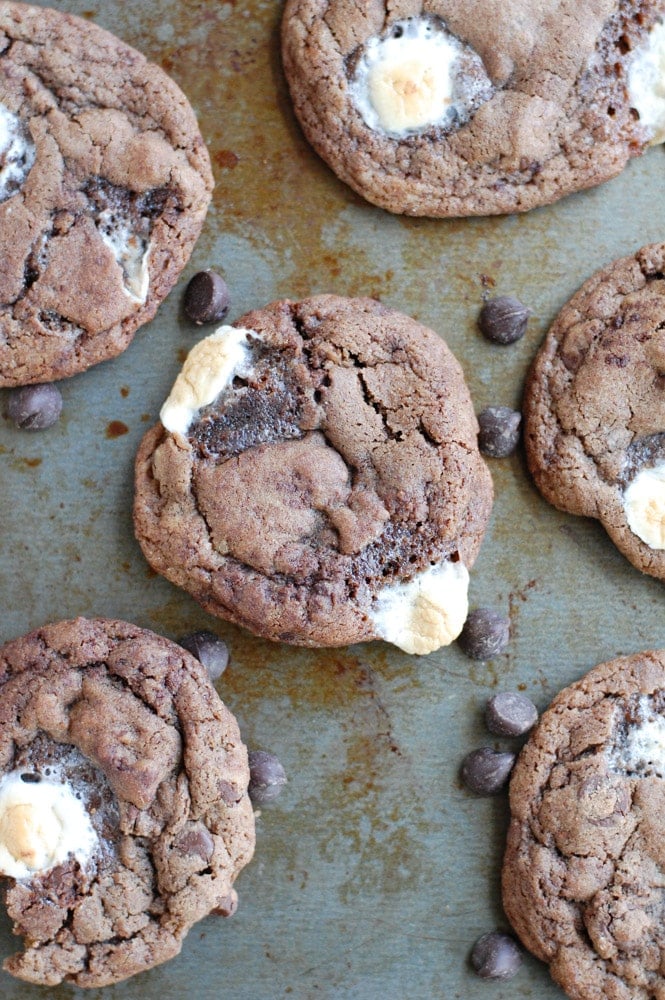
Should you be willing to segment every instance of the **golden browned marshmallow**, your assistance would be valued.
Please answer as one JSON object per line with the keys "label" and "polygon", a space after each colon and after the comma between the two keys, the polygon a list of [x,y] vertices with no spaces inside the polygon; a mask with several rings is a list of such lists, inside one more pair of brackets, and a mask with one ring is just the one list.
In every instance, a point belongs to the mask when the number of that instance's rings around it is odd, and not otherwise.
{"label": "golden browned marshmallow", "polygon": [[25,780],[19,772],[11,772],[0,780],[0,873],[18,879],[49,870],[64,861],[72,853],[81,863],[90,856],[98,840],[85,807],[69,785],[46,780]]}
{"label": "golden browned marshmallow", "polygon": [[665,549],[665,462],[659,462],[656,466],[641,470],[631,482],[624,493],[624,507],[629,528],[632,532],[653,549]]}
{"label": "golden browned marshmallow", "polygon": [[371,617],[377,632],[384,640],[411,654],[424,655],[451,643],[460,634],[468,613],[468,592],[469,574],[463,563],[446,561],[416,576],[408,582],[387,587],[380,593],[376,607]]}
{"label": "golden browned marshmallow", "polygon": [[258,338],[258,333],[238,327],[222,326],[212,334],[197,343],[190,352],[160,413],[161,422],[168,431],[184,434],[200,409],[212,402],[237,374],[241,374],[250,363],[249,337]]}

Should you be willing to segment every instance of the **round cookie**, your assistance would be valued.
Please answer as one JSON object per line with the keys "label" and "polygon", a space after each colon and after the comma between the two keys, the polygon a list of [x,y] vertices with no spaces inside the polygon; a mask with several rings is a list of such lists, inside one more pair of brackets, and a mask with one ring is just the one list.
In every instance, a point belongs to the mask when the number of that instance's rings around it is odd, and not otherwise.
{"label": "round cookie", "polygon": [[340,178],[369,201],[391,212],[436,217],[522,212],[618,175],[629,159],[665,137],[665,101],[660,90],[660,61],[665,42],[662,3],[606,0],[587,5],[574,0],[493,0],[489,4],[471,0],[402,0],[397,3],[373,0],[361,5],[347,0],[287,0],[282,23],[283,64],[295,111],[308,141]]}
{"label": "round cookie", "polygon": [[662,917],[665,904],[663,817],[665,806],[665,651],[655,651],[623,657],[598,666],[555,698],[522,750],[512,776],[510,790],[511,819],[502,876],[504,909],[525,946],[549,965],[552,976],[573,1000],[654,1000],[665,996],[665,927]]}
{"label": "round cookie", "polygon": [[0,387],[51,381],[76,373],[125,350],[138,326],[151,319],[187,261],[204,220],[213,186],[209,157],[192,110],[180,89],[162,70],[132,48],[92,23],[51,9],[19,3],[0,2],[0,256]]}
{"label": "round cookie", "polygon": [[599,519],[618,548],[638,569],[661,579],[665,578],[665,279],[665,243],[641,248],[634,256],[619,260],[589,279],[559,313],[536,357],[528,377],[524,403],[524,436],[529,467],[538,487],[547,500],[562,510]]}
{"label": "round cookie", "polygon": [[182,648],[148,631],[120,621],[79,619],[48,625],[0,648],[0,872],[7,878],[6,905],[16,933],[24,937],[24,950],[4,961],[5,970],[26,981],[52,986],[64,981],[88,988],[107,985],[164,962],[178,953],[189,927],[214,909],[231,913],[236,896],[233,882],[254,851],[254,817],[248,794],[249,767],[235,719],[222,703],[200,663]]}
{"label": "round cookie", "polygon": [[280,301],[246,315],[200,342],[192,351],[161,413],[161,421],[144,436],[136,460],[135,530],[147,560],[158,572],[190,592],[208,611],[270,639],[313,646],[333,646],[382,637],[410,653],[427,653],[455,639],[467,615],[468,569],[475,560],[491,509],[492,481],[477,448],[478,425],[460,367],[441,338],[412,319],[373,300],[321,295],[298,302]]}

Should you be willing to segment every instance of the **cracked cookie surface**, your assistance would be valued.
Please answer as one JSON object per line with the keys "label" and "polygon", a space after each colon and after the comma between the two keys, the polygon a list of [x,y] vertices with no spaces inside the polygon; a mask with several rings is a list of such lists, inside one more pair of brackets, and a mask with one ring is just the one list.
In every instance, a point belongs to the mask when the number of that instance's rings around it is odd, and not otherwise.
{"label": "cracked cookie surface", "polygon": [[164,72],[134,49],[92,23],[51,9],[0,1],[0,249],[4,263],[0,275],[0,387],[49,381],[69,376],[124,350],[138,327],[151,319],[186,263],[203,224],[213,186],[209,157],[193,112],[181,90]]}
{"label": "cracked cookie surface", "polygon": [[342,180],[375,205],[396,213],[432,216],[467,216],[524,211],[611,178],[650,143],[662,141],[663,107],[659,81],[664,10],[663,0],[609,0],[583,5],[574,0],[548,0],[481,3],[476,0],[373,0],[361,4],[351,0],[287,0],[282,23],[283,64],[295,111],[308,141]]}
{"label": "cracked cookie surface", "polygon": [[[247,755],[234,718],[222,703],[199,662],[174,643],[123,621],[77,619],[48,625],[0,648],[0,872],[7,877],[6,906],[16,932],[24,938],[24,950],[5,960],[4,968],[18,979],[51,986],[66,981],[85,988],[109,985],[176,956],[191,925],[217,908],[231,912],[235,877],[253,855],[255,819],[247,793],[249,774]],[[77,822],[67,825],[66,816],[74,813]]]}
{"label": "cracked cookie surface", "polygon": [[475,560],[490,512],[492,497],[491,479],[477,448],[477,423],[462,371],[442,339],[410,318],[373,300],[323,295],[297,302],[281,301],[249,313],[204,340],[192,351],[161,413],[161,420],[143,439],[136,461],[135,529],[146,558],[156,570],[191,593],[207,610],[273,640],[316,646],[330,646],[383,637],[409,652],[426,653],[454,639],[466,618],[467,571]]}
{"label": "cracked cookie surface", "polygon": [[504,908],[525,946],[549,965],[553,977],[573,1000],[613,997],[617,1000],[654,1000],[665,995],[664,965],[665,945],[662,818],[665,801],[665,652],[652,651],[619,658],[595,668],[579,681],[560,693],[543,716],[520,754],[511,779],[510,796],[511,819],[502,877]]}
{"label": "cracked cookie surface", "polygon": [[665,243],[646,246],[633,256],[616,261],[589,279],[562,309],[544,340],[528,376],[524,404],[524,436],[529,467],[538,487],[547,500],[562,510],[599,519],[618,548],[639,570],[665,580],[665,277]]}

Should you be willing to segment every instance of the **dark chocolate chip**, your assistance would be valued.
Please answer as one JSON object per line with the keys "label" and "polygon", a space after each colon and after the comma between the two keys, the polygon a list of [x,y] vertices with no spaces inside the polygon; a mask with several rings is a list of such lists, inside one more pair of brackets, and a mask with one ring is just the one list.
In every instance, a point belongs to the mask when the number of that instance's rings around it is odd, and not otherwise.
{"label": "dark chocolate chip", "polygon": [[262,804],[268,802],[276,798],[280,793],[287,780],[283,766],[275,755],[264,751],[250,751],[248,755],[250,771],[250,779],[248,791],[250,797],[255,804]]}
{"label": "dark chocolate chip", "polygon": [[488,701],[485,712],[485,718],[488,729],[494,734],[504,736],[517,736],[525,734],[534,726],[538,718],[538,711],[533,702],[524,695],[517,692],[503,692],[494,696]]}
{"label": "dark chocolate chip", "polygon": [[37,773],[33,772],[22,772],[20,776],[21,780],[26,783],[37,783],[41,782],[41,775]]}
{"label": "dark chocolate chip", "polygon": [[179,640],[179,644],[198,659],[207,670],[211,680],[215,681],[224,673],[229,661],[228,646],[211,631],[200,630],[186,635]]}
{"label": "dark chocolate chip", "polygon": [[479,431],[478,442],[480,451],[488,457],[499,458],[506,457],[514,452],[519,442],[520,437],[521,413],[505,406],[492,406],[485,409],[478,415]]}
{"label": "dark chocolate chip", "polygon": [[465,654],[475,660],[488,660],[502,653],[508,645],[510,634],[510,620],[489,608],[479,608],[470,612],[458,639],[458,643]]}
{"label": "dark chocolate chip", "polygon": [[42,430],[54,425],[59,419],[62,409],[62,397],[58,387],[51,383],[26,386],[11,390],[8,396],[7,415],[19,428],[29,430]]}
{"label": "dark chocolate chip", "polygon": [[474,945],[471,954],[471,963],[474,970],[480,978],[505,980],[513,977],[518,972],[522,962],[522,953],[515,940],[510,936],[502,932],[494,931],[481,936]]}
{"label": "dark chocolate chip", "polygon": [[463,760],[461,770],[461,778],[469,789],[479,795],[492,795],[498,793],[507,783],[516,758],[514,753],[496,751],[489,747],[482,747],[471,752]]}
{"label": "dark chocolate chip", "polygon": [[511,344],[524,336],[531,311],[516,298],[512,296],[500,296],[487,301],[480,311],[478,322],[480,330],[487,339],[495,343],[504,344]]}
{"label": "dark chocolate chip", "polygon": [[198,325],[215,322],[222,320],[227,313],[230,303],[230,295],[225,281],[219,274],[209,269],[195,274],[187,285],[184,297],[184,309],[187,316]]}
{"label": "dark chocolate chip", "polygon": [[199,827],[191,828],[183,832],[178,839],[175,845],[176,849],[182,854],[187,855],[196,855],[207,861],[212,857],[214,850],[214,841],[208,829],[200,825]]}

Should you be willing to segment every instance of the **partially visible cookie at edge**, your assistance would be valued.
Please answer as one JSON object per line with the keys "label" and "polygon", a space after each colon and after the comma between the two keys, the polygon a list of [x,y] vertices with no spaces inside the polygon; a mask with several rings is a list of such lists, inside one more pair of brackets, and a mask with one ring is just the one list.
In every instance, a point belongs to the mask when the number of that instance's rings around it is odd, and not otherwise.
{"label": "partially visible cookie at edge", "polygon": [[7,387],[55,380],[77,373],[126,349],[136,329],[152,318],[189,258],[204,221],[213,186],[209,156],[190,105],[179,87],[157,66],[115,36],[88,21],[55,10],[4,1],[0,5],[0,248],[3,264],[0,274],[0,386]]}
{"label": "partially visible cookie at edge", "polygon": [[477,447],[478,426],[461,368],[441,338],[411,318],[370,299],[322,295],[296,302],[283,300],[247,314],[195,345],[161,412],[161,421],[144,436],[136,459],[135,532],[151,567],[191,593],[208,611],[269,639],[313,646],[332,646],[383,638],[410,653],[428,653],[457,637],[467,614],[468,573],[479,549],[492,506],[492,480]]}
{"label": "partially visible cookie at edge", "polygon": [[665,865],[663,814],[665,807],[665,651],[637,653],[601,664],[557,696],[534,729],[515,766],[510,785],[511,818],[502,875],[504,910],[522,941],[538,958],[548,963],[553,978],[573,1000],[652,1000],[665,995],[663,907],[665,903],[662,872]]}
{"label": "partially visible cookie at edge", "polygon": [[215,909],[231,912],[236,875],[251,858],[254,846],[254,816],[248,795],[249,761],[235,719],[222,703],[200,663],[179,646],[151,632],[121,621],[76,619],[47,625],[0,648],[0,872],[7,881],[5,903],[16,933],[24,938],[24,950],[4,960],[4,970],[28,982],[52,986],[64,981],[82,987],[107,986],[177,956],[190,926]]}
{"label": "partially visible cookie at edge", "polygon": [[548,501],[564,511],[599,519],[618,548],[639,570],[665,580],[665,278],[665,244],[654,244],[613,263],[590,278],[561,310],[538,352],[528,377],[524,403],[524,437],[529,467],[538,488]]}
{"label": "partially visible cookie at edge", "polygon": [[295,112],[309,142],[341,179],[369,201],[391,212],[436,217],[522,212],[613,177],[648,146],[665,138],[665,104],[660,91],[660,62],[665,43],[663,2],[615,0],[583,5],[575,0],[548,0],[481,3],[476,0],[401,0],[397,3],[375,0],[362,4],[341,0],[287,0],[282,21],[283,64]]}

